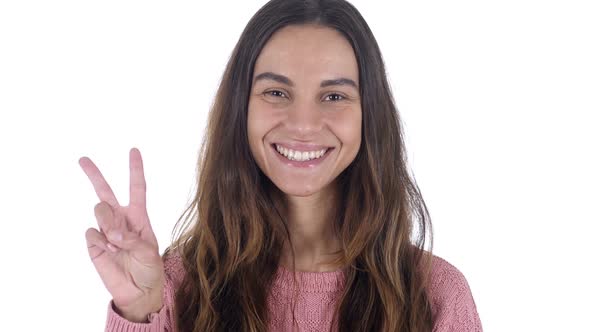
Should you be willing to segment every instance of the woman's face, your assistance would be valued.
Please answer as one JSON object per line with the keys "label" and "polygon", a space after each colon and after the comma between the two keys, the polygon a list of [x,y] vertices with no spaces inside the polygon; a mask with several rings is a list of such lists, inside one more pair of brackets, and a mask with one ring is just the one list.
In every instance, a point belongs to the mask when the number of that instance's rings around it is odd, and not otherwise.
{"label": "woman's face", "polygon": [[347,40],[334,29],[310,25],[285,27],[273,34],[262,50],[255,64],[249,102],[248,121],[248,135],[249,145],[257,164],[278,188],[287,195],[308,196],[318,192],[327,187],[353,160],[358,153],[361,141],[361,105],[357,64],[354,52]]}

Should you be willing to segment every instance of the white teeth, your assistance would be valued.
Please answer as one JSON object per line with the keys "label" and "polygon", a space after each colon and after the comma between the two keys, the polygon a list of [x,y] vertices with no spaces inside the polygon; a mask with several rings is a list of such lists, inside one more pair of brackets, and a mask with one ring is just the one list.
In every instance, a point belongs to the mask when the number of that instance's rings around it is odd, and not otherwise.
{"label": "white teeth", "polygon": [[288,149],[279,145],[275,144],[275,146],[278,152],[286,157],[291,160],[301,161],[305,161],[319,158],[323,156],[328,149],[324,149],[316,151],[299,151]]}

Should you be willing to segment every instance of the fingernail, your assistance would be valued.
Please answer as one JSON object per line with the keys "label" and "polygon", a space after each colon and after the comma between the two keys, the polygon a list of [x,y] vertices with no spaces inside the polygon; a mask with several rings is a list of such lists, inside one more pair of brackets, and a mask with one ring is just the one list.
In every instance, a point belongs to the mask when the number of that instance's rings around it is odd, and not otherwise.
{"label": "fingernail", "polygon": [[121,241],[122,239],[122,234],[118,231],[114,231],[110,233],[110,238],[115,241]]}

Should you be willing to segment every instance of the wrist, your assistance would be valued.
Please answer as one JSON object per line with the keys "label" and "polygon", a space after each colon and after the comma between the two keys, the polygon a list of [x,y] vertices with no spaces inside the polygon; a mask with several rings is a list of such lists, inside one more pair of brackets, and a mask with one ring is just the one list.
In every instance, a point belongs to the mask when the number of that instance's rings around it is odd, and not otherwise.
{"label": "wrist", "polygon": [[163,306],[163,292],[157,292],[154,296],[144,299],[138,301],[134,304],[129,306],[119,306],[114,303],[114,309],[120,316],[129,321],[137,323],[147,323],[150,314],[159,312]]}

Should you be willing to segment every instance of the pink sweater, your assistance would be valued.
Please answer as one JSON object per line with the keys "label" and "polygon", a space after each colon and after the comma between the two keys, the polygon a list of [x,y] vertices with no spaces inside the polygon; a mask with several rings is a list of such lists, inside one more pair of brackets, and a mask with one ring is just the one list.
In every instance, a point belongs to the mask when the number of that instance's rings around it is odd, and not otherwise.
{"label": "pink sweater", "polygon": [[[482,332],[480,319],[468,284],[462,273],[456,268],[441,258],[435,256],[433,262],[433,277],[430,285],[429,296],[433,314],[435,332]],[[295,315],[296,322],[301,331],[328,331],[335,309],[335,305],[344,285],[344,273],[340,270],[332,272],[296,272],[301,292],[296,304]],[[148,318],[149,323],[136,323],[125,320],[113,310],[113,300],[109,302],[105,332],[173,332],[174,321],[170,310],[173,305],[174,290],[179,287],[184,271],[180,257],[171,255],[164,262],[166,276],[164,305],[159,312],[150,314]],[[291,271],[279,266],[277,277],[271,287],[268,298],[269,318],[269,331],[274,332],[287,332],[294,331],[290,302],[294,288]]]}

